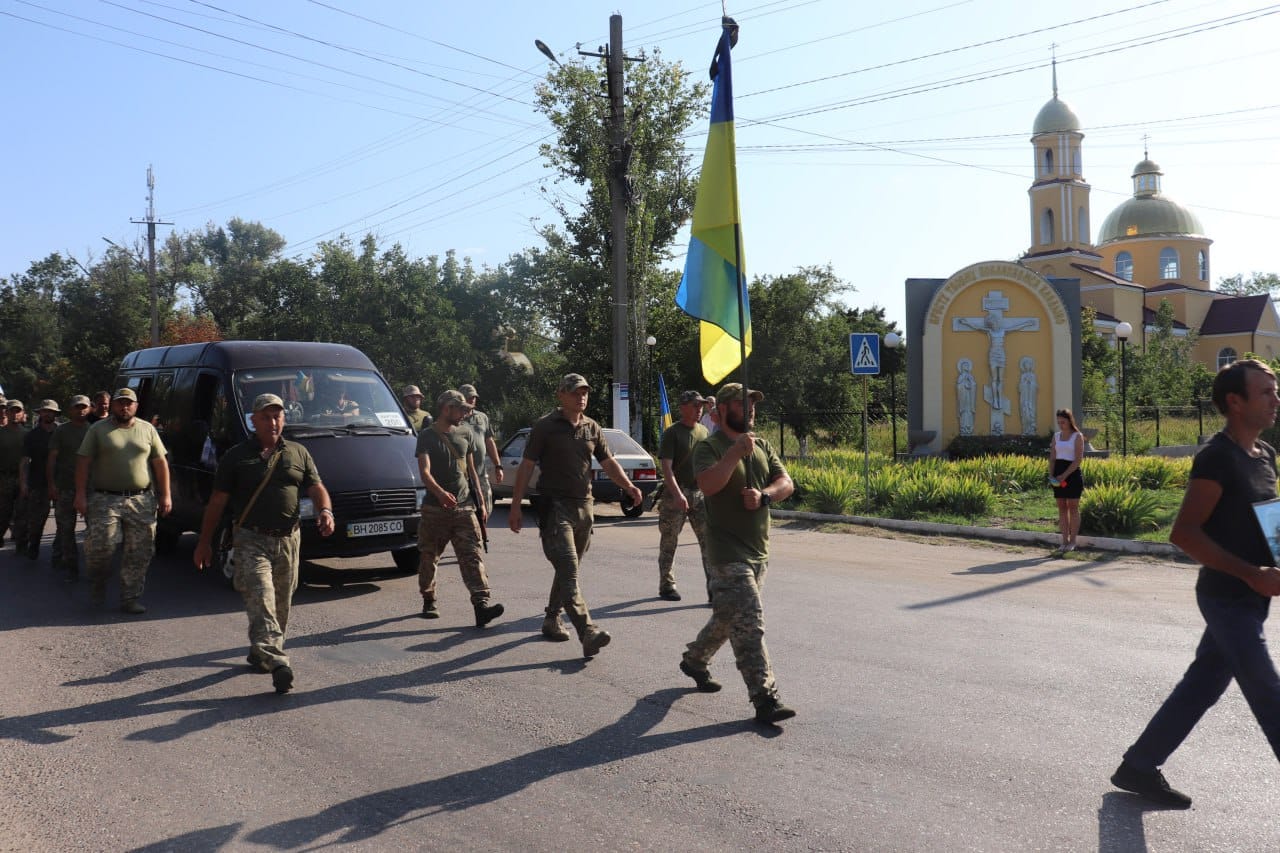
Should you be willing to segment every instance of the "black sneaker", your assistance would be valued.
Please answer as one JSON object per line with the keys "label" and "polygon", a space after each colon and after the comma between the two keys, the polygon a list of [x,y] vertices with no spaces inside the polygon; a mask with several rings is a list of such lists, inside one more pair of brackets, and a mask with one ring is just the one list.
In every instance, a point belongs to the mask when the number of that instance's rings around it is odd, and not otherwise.
{"label": "black sneaker", "polygon": [[782,704],[776,696],[769,696],[755,702],[755,721],[764,724],[774,724],[795,717],[796,711]]}
{"label": "black sneaker", "polygon": [[678,601],[682,600],[682,597],[678,590],[673,587],[668,589],[660,590],[659,597],[664,600],[671,601]]}
{"label": "black sneaker", "polygon": [[690,665],[687,661],[681,660],[679,668],[683,673],[695,681],[697,691],[708,693],[713,693],[722,690],[722,685],[711,677],[707,670],[699,670]]}
{"label": "black sneaker", "polygon": [[276,693],[281,694],[287,693],[292,689],[294,681],[294,674],[290,666],[282,664],[271,671],[273,685]]}
{"label": "black sneaker", "polygon": [[474,606],[476,625],[477,628],[483,628],[490,622],[502,615],[504,611],[504,607],[501,603],[491,604],[484,602]]}
{"label": "black sneaker", "polygon": [[1156,803],[1175,809],[1188,809],[1192,802],[1190,797],[1170,787],[1160,770],[1142,771],[1124,760],[1109,780],[1117,787],[1142,796]]}
{"label": "black sneaker", "polygon": [[428,619],[434,619],[441,618],[434,601],[424,600],[423,608],[421,614],[421,618]]}

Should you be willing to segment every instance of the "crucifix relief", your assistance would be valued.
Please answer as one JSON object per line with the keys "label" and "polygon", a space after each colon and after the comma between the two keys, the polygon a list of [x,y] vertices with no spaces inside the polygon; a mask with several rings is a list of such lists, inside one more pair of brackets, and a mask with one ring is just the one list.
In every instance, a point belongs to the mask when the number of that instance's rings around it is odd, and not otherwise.
{"label": "crucifix relief", "polygon": [[953,331],[976,331],[985,333],[989,339],[988,359],[990,376],[990,383],[983,386],[983,397],[991,409],[991,435],[1004,435],[1004,417],[1011,415],[1011,403],[1004,393],[1004,382],[1007,357],[1005,346],[1005,337],[1007,333],[1018,331],[1039,331],[1040,325],[1039,318],[1005,318],[1004,313],[1009,307],[1009,301],[999,290],[988,292],[981,302],[985,313],[983,317],[953,317],[952,326]]}

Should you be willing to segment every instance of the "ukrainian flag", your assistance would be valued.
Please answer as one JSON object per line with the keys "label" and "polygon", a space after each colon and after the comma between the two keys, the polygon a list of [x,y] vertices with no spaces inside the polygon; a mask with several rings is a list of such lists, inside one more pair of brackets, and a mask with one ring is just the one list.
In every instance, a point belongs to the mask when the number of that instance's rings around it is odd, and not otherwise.
{"label": "ukrainian flag", "polygon": [[669,403],[669,399],[663,376],[659,373],[658,379],[659,389],[660,421],[661,429],[664,431],[672,425],[674,421]]}
{"label": "ukrainian flag", "polygon": [[710,73],[714,82],[709,133],[698,185],[685,270],[675,299],[679,309],[700,320],[700,349],[703,374],[708,383],[717,384],[740,364],[751,351],[751,324],[742,253],[738,202],[730,53],[737,40],[738,26],[726,16]]}

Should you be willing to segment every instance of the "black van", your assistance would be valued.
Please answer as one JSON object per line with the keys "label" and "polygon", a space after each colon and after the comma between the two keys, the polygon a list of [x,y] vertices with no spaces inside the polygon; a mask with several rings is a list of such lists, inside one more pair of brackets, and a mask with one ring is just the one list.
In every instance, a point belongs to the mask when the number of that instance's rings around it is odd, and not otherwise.
{"label": "black van", "polygon": [[[198,531],[211,493],[216,462],[227,449],[250,436],[252,402],[260,393],[278,394],[285,402],[285,438],[306,445],[333,500],[336,530],[332,537],[319,537],[310,499],[302,499],[301,559],[356,557],[389,550],[398,569],[408,572],[418,567],[417,520],[425,489],[421,487],[415,455],[416,439],[397,398],[372,362],[359,350],[339,343],[227,341],[152,348],[129,353],[120,364],[116,387],[131,387],[139,397],[138,416],[154,423],[169,453],[173,512],[159,521],[158,546],[174,542],[183,531]],[[230,522],[228,518],[215,539],[215,566],[229,577]]]}

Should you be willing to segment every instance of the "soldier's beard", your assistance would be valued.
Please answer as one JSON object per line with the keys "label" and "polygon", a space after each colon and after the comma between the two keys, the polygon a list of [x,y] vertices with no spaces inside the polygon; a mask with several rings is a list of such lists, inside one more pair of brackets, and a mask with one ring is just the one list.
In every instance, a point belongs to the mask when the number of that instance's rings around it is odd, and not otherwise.
{"label": "soldier's beard", "polygon": [[741,415],[733,414],[726,412],[724,416],[725,422],[729,428],[738,433],[745,433],[750,431],[750,426],[746,423],[746,419]]}
{"label": "soldier's beard", "polygon": [[128,426],[133,419],[134,415],[126,415],[112,414],[113,421],[122,426]]}

